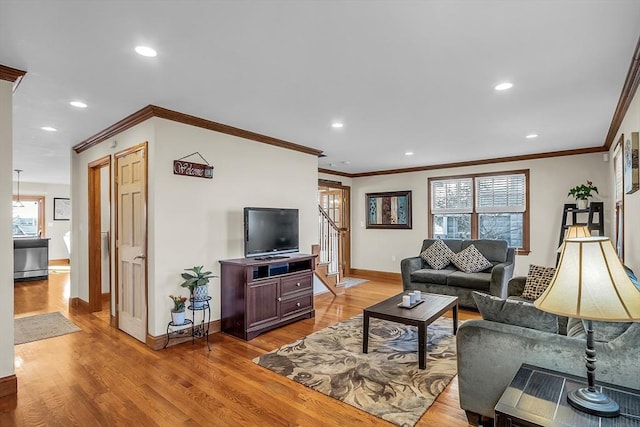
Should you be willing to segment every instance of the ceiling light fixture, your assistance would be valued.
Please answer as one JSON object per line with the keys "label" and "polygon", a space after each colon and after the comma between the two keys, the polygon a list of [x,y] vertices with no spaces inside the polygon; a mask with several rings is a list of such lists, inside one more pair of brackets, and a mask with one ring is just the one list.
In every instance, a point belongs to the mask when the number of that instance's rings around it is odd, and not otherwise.
{"label": "ceiling light fixture", "polygon": [[513,84],[509,82],[505,82],[497,85],[493,88],[497,91],[502,91],[510,89],[513,87]]}
{"label": "ceiling light fixture", "polygon": [[527,137],[525,138],[529,139],[533,139],[538,137],[538,134],[529,134],[525,136]]}
{"label": "ceiling light fixture", "polygon": [[14,171],[18,174],[17,181],[17,197],[16,201],[13,202],[13,207],[24,207],[23,203],[20,200],[20,173],[23,171],[20,169],[15,169]]}
{"label": "ceiling light fixture", "polygon": [[344,127],[343,123],[337,122],[335,122],[330,125],[334,128],[342,128]]}
{"label": "ceiling light fixture", "polygon": [[135,47],[135,50],[139,55],[147,57],[156,57],[157,55],[157,51],[152,48],[145,46],[139,46]]}
{"label": "ceiling light fixture", "polygon": [[71,101],[70,104],[71,105],[78,108],[86,108],[87,106],[87,104],[83,102],[79,101]]}
{"label": "ceiling light fixture", "polygon": [[408,151],[404,153],[406,157],[407,156],[413,156],[414,154],[412,151]]}
{"label": "ceiling light fixture", "polygon": [[49,126],[44,126],[42,127],[41,128],[41,129],[49,132],[53,132],[57,131],[57,129],[53,127]]}

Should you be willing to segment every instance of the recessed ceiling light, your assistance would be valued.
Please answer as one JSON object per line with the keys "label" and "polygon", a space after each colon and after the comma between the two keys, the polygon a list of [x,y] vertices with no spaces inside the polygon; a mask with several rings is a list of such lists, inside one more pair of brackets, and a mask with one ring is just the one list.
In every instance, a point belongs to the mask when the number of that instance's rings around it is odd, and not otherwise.
{"label": "recessed ceiling light", "polygon": [[343,128],[344,124],[339,122],[335,122],[330,125],[334,128]]}
{"label": "recessed ceiling light", "polygon": [[70,104],[71,105],[78,108],[87,108],[87,104],[83,102],[79,101],[71,101]]}
{"label": "recessed ceiling light", "polygon": [[347,161],[342,161],[342,164],[347,165],[351,164],[351,161],[345,160]]}
{"label": "recessed ceiling light", "polygon": [[46,131],[53,132],[57,131],[57,129],[53,127],[49,126],[44,126],[42,127],[41,128],[41,129]]}
{"label": "recessed ceiling light", "polygon": [[404,153],[406,157],[407,156],[413,156],[414,154],[412,151],[408,151]]}
{"label": "recessed ceiling light", "polygon": [[500,91],[507,90],[513,87],[513,84],[509,82],[503,82],[505,83],[501,83],[495,86],[494,90]]}
{"label": "recessed ceiling light", "polygon": [[525,138],[529,139],[533,139],[538,137],[538,134],[529,134],[525,136],[527,137]]}
{"label": "recessed ceiling light", "polygon": [[157,52],[152,48],[145,46],[138,46],[134,49],[138,54],[147,57],[153,57],[157,56]]}

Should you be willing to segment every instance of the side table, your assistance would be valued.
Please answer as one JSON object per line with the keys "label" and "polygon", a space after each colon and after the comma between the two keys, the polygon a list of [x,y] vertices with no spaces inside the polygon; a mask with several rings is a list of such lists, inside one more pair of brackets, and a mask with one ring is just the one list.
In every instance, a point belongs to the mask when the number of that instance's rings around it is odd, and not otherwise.
{"label": "side table", "polygon": [[640,391],[596,381],[596,387],[601,387],[607,395],[616,401],[620,406],[621,413],[618,417],[610,418],[600,417],[579,411],[570,406],[567,400],[567,393],[573,391],[586,385],[586,379],[579,377],[529,365],[523,364],[495,407],[495,427],[568,427],[572,426],[587,427],[640,427]]}

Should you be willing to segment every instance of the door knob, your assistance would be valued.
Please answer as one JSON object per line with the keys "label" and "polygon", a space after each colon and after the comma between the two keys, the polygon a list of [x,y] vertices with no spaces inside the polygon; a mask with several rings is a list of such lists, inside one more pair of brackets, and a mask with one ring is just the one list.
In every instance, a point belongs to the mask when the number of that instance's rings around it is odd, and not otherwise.
{"label": "door knob", "polygon": [[135,257],[134,256],[134,260],[139,259],[146,259],[146,256],[145,256],[141,254],[142,255],[139,255]]}

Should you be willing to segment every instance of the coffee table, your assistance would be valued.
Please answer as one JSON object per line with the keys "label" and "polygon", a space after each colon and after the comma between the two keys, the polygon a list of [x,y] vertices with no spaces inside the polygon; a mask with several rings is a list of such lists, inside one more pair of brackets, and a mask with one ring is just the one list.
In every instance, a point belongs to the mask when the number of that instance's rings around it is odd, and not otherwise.
{"label": "coffee table", "polygon": [[422,293],[421,298],[424,302],[410,309],[397,306],[402,302],[402,296],[407,294],[406,292],[391,297],[379,303],[364,309],[363,314],[363,353],[368,353],[369,324],[370,317],[378,318],[404,324],[418,327],[418,346],[419,368],[426,369],[426,338],[427,326],[440,317],[446,312],[451,309],[453,314],[453,334],[457,334],[458,320],[458,298],[456,297],[436,294]]}

